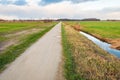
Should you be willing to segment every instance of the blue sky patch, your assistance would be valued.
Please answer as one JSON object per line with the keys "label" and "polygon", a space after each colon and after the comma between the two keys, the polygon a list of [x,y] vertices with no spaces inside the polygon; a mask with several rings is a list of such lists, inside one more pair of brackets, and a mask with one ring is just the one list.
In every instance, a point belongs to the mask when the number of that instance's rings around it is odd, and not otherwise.
{"label": "blue sky patch", "polygon": [[[58,3],[64,1],[70,1],[72,3],[78,3],[92,1],[99,1],[97,0],[41,0],[43,1],[39,1],[41,2],[36,4],[42,5],[46,5],[54,3]],[[22,5],[26,5],[27,4],[26,0],[14,0],[16,1],[8,0],[0,0],[0,4],[7,5],[8,4],[12,4],[20,6]]]}
{"label": "blue sky patch", "polygon": [[49,4],[54,3],[62,2],[64,0],[42,0],[40,3],[40,4],[45,5]]}
{"label": "blue sky patch", "polygon": [[1,0],[0,3],[1,4],[5,5],[12,4],[20,6],[23,5],[27,4],[28,3],[24,0],[18,0],[14,1],[10,0],[12,1],[8,0]]}
{"label": "blue sky patch", "polygon": [[13,4],[17,5],[21,5],[19,6],[24,5],[28,3],[24,0],[18,0]]}
{"label": "blue sky patch", "polygon": [[40,3],[40,4],[45,5],[53,3],[56,3],[64,1],[69,1],[73,3],[78,3],[91,1],[99,1],[97,0],[42,0]]}
{"label": "blue sky patch", "polygon": [[11,1],[7,0],[1,0],[0,3],[1,4],[8,5],[6,4],[11,4]]}

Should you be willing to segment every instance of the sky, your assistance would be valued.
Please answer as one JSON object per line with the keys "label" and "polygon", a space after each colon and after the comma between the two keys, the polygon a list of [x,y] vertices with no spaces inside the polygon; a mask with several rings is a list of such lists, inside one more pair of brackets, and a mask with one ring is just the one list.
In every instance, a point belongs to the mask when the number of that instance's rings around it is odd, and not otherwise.
{"label": "sky", "polygon": [[103,20],[110,19],[120,19],[120,0],[0,0],[0,19],[6,19],[10,20],[15,19],[51,19],[66,18],[75,19],[92,18],[98,18]]}

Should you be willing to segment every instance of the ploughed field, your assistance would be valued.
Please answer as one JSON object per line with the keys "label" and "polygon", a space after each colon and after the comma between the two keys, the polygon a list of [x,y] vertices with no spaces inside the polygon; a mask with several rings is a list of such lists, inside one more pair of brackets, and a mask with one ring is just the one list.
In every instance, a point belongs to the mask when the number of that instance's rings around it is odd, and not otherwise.
{"label": "ploughed field", "polygon": [[16,58],[17,57],[27,49],[25,48],[27,48],[31,45],[47,32],[53,27],[54,27],[54,25],[58,22],[52,22],[36,21],[19,21],[11,22],[5,21],[7,22],[0,22],[0,71],[2,71],[7,67],[9,63],[15,60]]}
{"label": "ploughed field", "polygon": [[81,22],[83,21],[79,22],[80,26],[80,28],[81,30],[90,34],[104,41],[112,44],[111,48],[112,47],[113,48],[120,49],[120,21],[90,21],[86,22],[88,21],[84,22],[85,21]]}

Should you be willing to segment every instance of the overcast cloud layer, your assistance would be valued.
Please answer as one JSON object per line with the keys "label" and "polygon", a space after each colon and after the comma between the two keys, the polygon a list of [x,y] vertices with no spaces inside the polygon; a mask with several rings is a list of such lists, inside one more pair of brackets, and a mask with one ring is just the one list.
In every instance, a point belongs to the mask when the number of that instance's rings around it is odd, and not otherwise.
{"label": "overcast cloud layer", "polygon": [[110,19],[120,19],[120,0],[0,0],[0,18],[5,19],[38,19],[55,18],[53,19],[62,18],[71,18],[75,19],[90,18]]}

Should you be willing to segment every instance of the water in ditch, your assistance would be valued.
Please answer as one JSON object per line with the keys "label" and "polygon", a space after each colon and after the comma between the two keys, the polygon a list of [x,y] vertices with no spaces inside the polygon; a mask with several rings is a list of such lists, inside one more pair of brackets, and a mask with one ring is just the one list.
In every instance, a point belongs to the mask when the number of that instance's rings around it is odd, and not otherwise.
{"label": "water in ditch", "polygon": [[79,32],[90,40],[94,42],[96,44],[101,48],[114,55],[118,57],[119,59],[120,57],[120,50],[114,49],[110,47],[112,45],[110,44],[109,44],[98,39],[84,32],[81,31]]}

